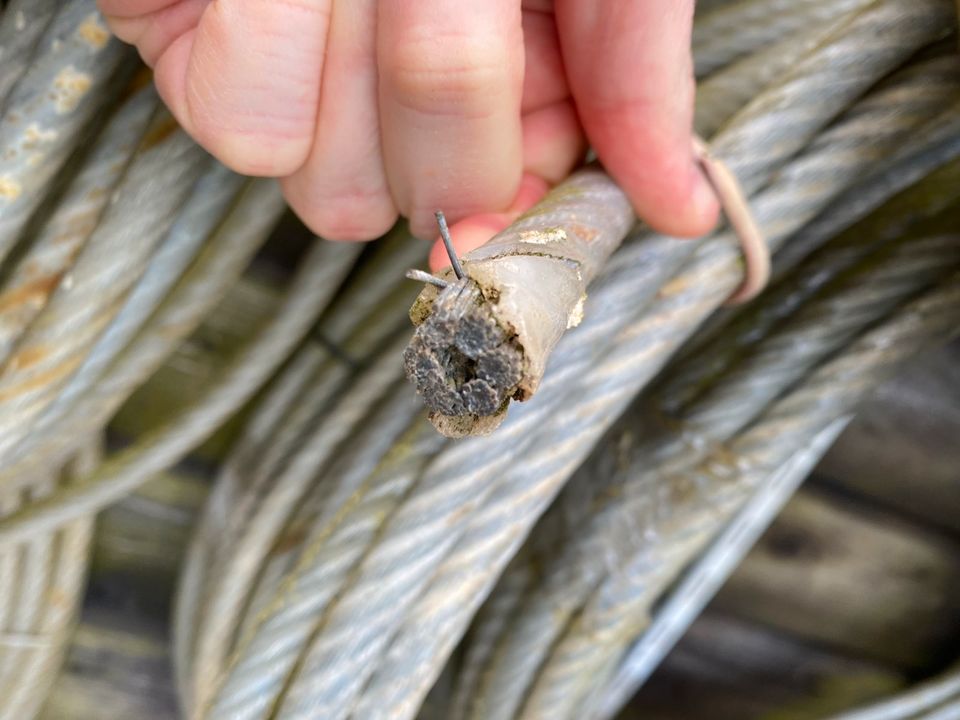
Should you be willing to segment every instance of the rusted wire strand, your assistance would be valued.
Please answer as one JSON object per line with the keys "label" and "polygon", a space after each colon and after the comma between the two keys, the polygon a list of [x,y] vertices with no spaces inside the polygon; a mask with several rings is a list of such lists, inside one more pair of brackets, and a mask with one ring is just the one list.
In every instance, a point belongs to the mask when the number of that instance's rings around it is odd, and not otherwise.
{"label": "rusted wire strand", "polygon": [[158,100],[152,89],[144,89],[129,100],[111,117],[76,175],[70,182],[63,196],[28,248],[3,281],[0,293],[0,363],[7,360],[15,344],[44,307],[73,264],[98,223],[116,185],[126,170],[140,140],[157,108]]}
{"label": "rusted wire strand", "polygon": [[181,409],[175,416],[137,441],[134,445],[111,456],[90,476],[0,521],[0,543],[12,542],[96,510],[124,495],[156,473],[178,460],[212,433],[233,412],[243,405],[270,376],[299,342],[330,298],[355,257],[357,249],[350,245],[332,245],[318,242],[307,255],[289,289],[283,306],[274,318],[234,357],[194,403]]}
{"label": "rusted wire strand", "polygon": [[[4,150],[0,160],[0,263],[9,253],[34,212],[46,195],[46,191],[95,114],[112,96],[110,89],[118,85],[122,77],[117,71],[129,51],[112,39],[96,11],[95,0],[71,0],[61,4],[40,41],[42,48],[35,62],[26,64],[24,74],[12,88],[3,107],[4,122],[0,126],[0,145]],[[37,11],[39,19],[45,11],[42,2]],[[31,22],[27,25],[31,30],[36,26]],[[11,19],[17,24],[16,12]],[[16,72],[16,60],[11,69]]]}

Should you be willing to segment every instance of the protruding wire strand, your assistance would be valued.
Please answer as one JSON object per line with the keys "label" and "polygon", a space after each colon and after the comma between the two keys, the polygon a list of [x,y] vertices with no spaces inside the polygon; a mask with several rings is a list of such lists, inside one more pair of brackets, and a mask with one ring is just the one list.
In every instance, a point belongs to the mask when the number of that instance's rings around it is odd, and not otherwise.
{"label": "protruding wire strand", "polygon": [[459,260],[450,235],[448,226],[443,212],[439,210],[434,213],[438,223],[441,236],[453,269],[458,279],[463,279],[466,275]]}

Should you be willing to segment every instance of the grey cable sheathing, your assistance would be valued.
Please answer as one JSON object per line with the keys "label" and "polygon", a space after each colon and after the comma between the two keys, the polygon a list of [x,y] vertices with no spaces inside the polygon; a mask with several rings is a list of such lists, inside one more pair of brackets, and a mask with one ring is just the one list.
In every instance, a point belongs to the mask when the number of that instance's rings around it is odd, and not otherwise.
{"label": "grey cable sheathing", "polygon": [[0,230],[0,262],[8,255],[34,211],[45,196],[45,190],[66,161],[88,123],[111,96],[107,90],[128,50],[111,38],[97,12],[94,0],[70,0],[60,8],[48,28],[45,40],[49,50],[40,53],[11,91],[4,107],[3,122],[0,126]]}
{"label": "grey cable sheathing", "polygon": [[[759,154],[763,162],[744,164],[742,172],[735,159],[721,152],[721,156],[731,162],[750,188],[765,182],[766,177],[783,159],[804,145],[819,128],[882,73],[895,65],[919,45],[936,36],[945,17],[945,6],[937,4],[923,7],[887,4],[881,4],[857,17],[855,23],[845,29],[850,33],[820,51],[820,62],[835,61],[837,52],[848,40],[852,58],[855,46],[859,61],[851,71],[850,83],[837,83],[835,77],[827,78],[824,67],[811,58],[800,64],[788,79],[787,88],[781,87],[763,101],[752,102],[750,110],[761,116],[748,122],[749,112],[731,125],[729,144],[737,140],[744,149],[765,134],[783,132],[784,142],[778,145],[776,153]],[[348,693],[332,701],[330,707],[337,713],[343,712],[368,675],[371,669],[366,660],[368,651],[375,656],[385,639],[388,628],[399,621],[408,604],[427,580],[435,564],[426,560],[409,569],[405,587],[386,583],[384,574],[374,571],[367,582],[377,579],[372,589],[364,582],[353,587],[347,592],[361,604],[348,612],[341,606],[342,622],[355,615],[366,622],[389,623],[379,626],[382,632],[368,634],[362,655],[364,666],[360,669],[349,658],[340,664],[345,682],[336,684],[337,693]],[[439,561],[456,538],[449,535],[440,538],[435,533],[442,528],[449,532],[449,525],[442,522],[443,515],[457,508],[461,517],[468,515],[490,488],[480,489],[477,484],[494,467],[482,464],[482,454],[467,460],[466,448],[475,446],[473,441],[462,443],[435,463],[414,490],[413,499],[422,498],[427,488],[439,488],[439,483],[444,482],[442,495],[431,498],[439,524],[418,528],[418,542],[430,545],[433,562]],[[621,264],[614,259],[610,274],[616,274],[619,266],[621,282],[616,293],[608,289],[606,298],[613,301],[603,306],[636,308],[638,287],[645,290],[645,278],[650,278],[649,293],[653,292],[670,273],[678,267],[694,248],[677,248],[678,242],[653,238],[643,244],[642,249],[628,248],[621,254],[624,258]],[[420,513],[419,518],[411,508],[416,506],[408,500],[398,511],[388,530],[399,531],[431,516]],[[717,293],[697,309],[690,304],[687,324],[674,336],[681,338],[713,307],[722,300],[722,293]],[[606,327],[591,338],[591,328],[576,331],[578,336],[589,341],[601,338],[608,339],[630,319],[622,317],[601,318]],[[790,96],[804,86],[815,93],[818,112],[812,116],[798,108],[797,101],[804,95]],[[584,368],[589,366],[595,350],[601,352],[605,344],[593,343],[589,349],[579,348],[580,362],[570,368]],[[383,607],[384,616],[377,617],[363,602],[376,603],[386,602],[385,594],[390,595],[389,607]],[[615,415],[615,408],[609,406],[600,409],[601,417],[591,416],[602,427],[611,420],[601,418]],[[634,265],[641,257],[651,262],[639,276]],[[775,106],[778,117],[774,123],[760,114]],[[380,544],[366,561],[372,570],[377,567],[371,558],[384,552]],[[308,684],[317,690],[322,687],[313,676]],[[816,79],[819,75],[819,84],[830,87],[830,92],[821,93]],[[474,472],[464,479],[462,467],[469,467]],[[582,440],[585,446],[596,436],[585,435]],[[515,412],[519,419],[512,425],[519,428],[523,413]],[[561,366],[560,356],[556,353],[553,361],[556,367]],[[509,435],[505,426],[499,440]],[[756,147],[750,147],[750,155],[756,157]],[[919,19],[925,14],[931,23]],[[792,116],[785,108],[795,109]],[[777,103],[772,102],[778,92]],[[382,562],[389,563],[385,555]],[[594,296],[603,290],[599,287]]]}
{"label": "grey cable sheathing", "polygon": [[0,362],[7,359],[16,342],[44,307],[96,227],[117,183],[124,173],[159,102],[153,90],[145,89],[126,102],[108,121],[104,129],[97,137],[89,155],[27,250],[3,280],[0,289]]}
{"label": "grey cable sheathing", "polygon": [[354,246],[325,243],[318,241],[304,259],[275,317],[244,346],[196,400],[169,420],[143,436],[132,446],[111,456],[94,472],[52,496],[0,521],[0,543],[14,542],[42,529],[49,528],[98,509],[122,496],[180,458],[203,441],[232,413],[248,400],[301,340],[330,298],[355,257],[357,250]]}

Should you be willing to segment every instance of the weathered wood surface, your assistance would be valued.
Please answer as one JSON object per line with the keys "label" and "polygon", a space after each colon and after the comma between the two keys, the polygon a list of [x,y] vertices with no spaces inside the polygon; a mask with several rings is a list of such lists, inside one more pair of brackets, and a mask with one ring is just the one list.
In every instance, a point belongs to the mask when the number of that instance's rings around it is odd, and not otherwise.
{"label": "weathered wood surface", "polygon": [[793,499],[715,598],[715,607],[841,651],[874,658],[917,671],[930,670],[940,661],[947,661],[960,645],[960,543],[893,515],[855,504],[850,499],[807,488]]}
{"label": "weathered wood surface", "polygon": [[894,379],[878,388],[872,397],[861,406],[855,419],[820,464],[819,473],[835,485],[851,492],[869,497],[891,509],[960,534],[960,342],[915,359]]}
{"label": "weathered wood surface", "polygon": [[792,637],[716,611],[708,611],[696,621],[674,650],[620,716],[619,720],[749,720],[756,718],[783,720],[813,719],[891,693],[906,682],[900,673],[881,664],[846,657],[802,642]]}

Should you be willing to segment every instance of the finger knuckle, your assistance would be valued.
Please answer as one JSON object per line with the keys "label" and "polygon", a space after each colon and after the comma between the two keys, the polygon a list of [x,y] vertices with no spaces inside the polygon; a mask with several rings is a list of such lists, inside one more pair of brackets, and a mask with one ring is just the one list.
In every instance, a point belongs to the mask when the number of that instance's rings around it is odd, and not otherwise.
{"label": "finger knuckle", "polygon": [[447,35],[427,38],[413,37],[400,41],[389,51],[385,71],[398,103],[418,112],[433,115],[487,115],[500,96],[513,89],[515,79],[511,71],[506,44],[500,39],[468,36]]}
{"label": "finger knuckle", "polygon": [[344,241],[367,241],[379,237],[388,231],[396,221],[397,213],[388,197],[380,193],[344,190],[312,204],[300,215],[312,230],[325,239]]}
{"label": "finger knuckle", "polygon": [[283,124],[271,124],[268,118],[263,118],[252,127],[244,123],[233,122],[227,113],[219,119],[209,115],[192,113],[193,134],[198,142],[226,166],[237,172],[248,175],[270,177],[282,177],[293,173],[303,165],[308,155],[312,138],[312,132],[306,128],[294,130],[285,129]]}

